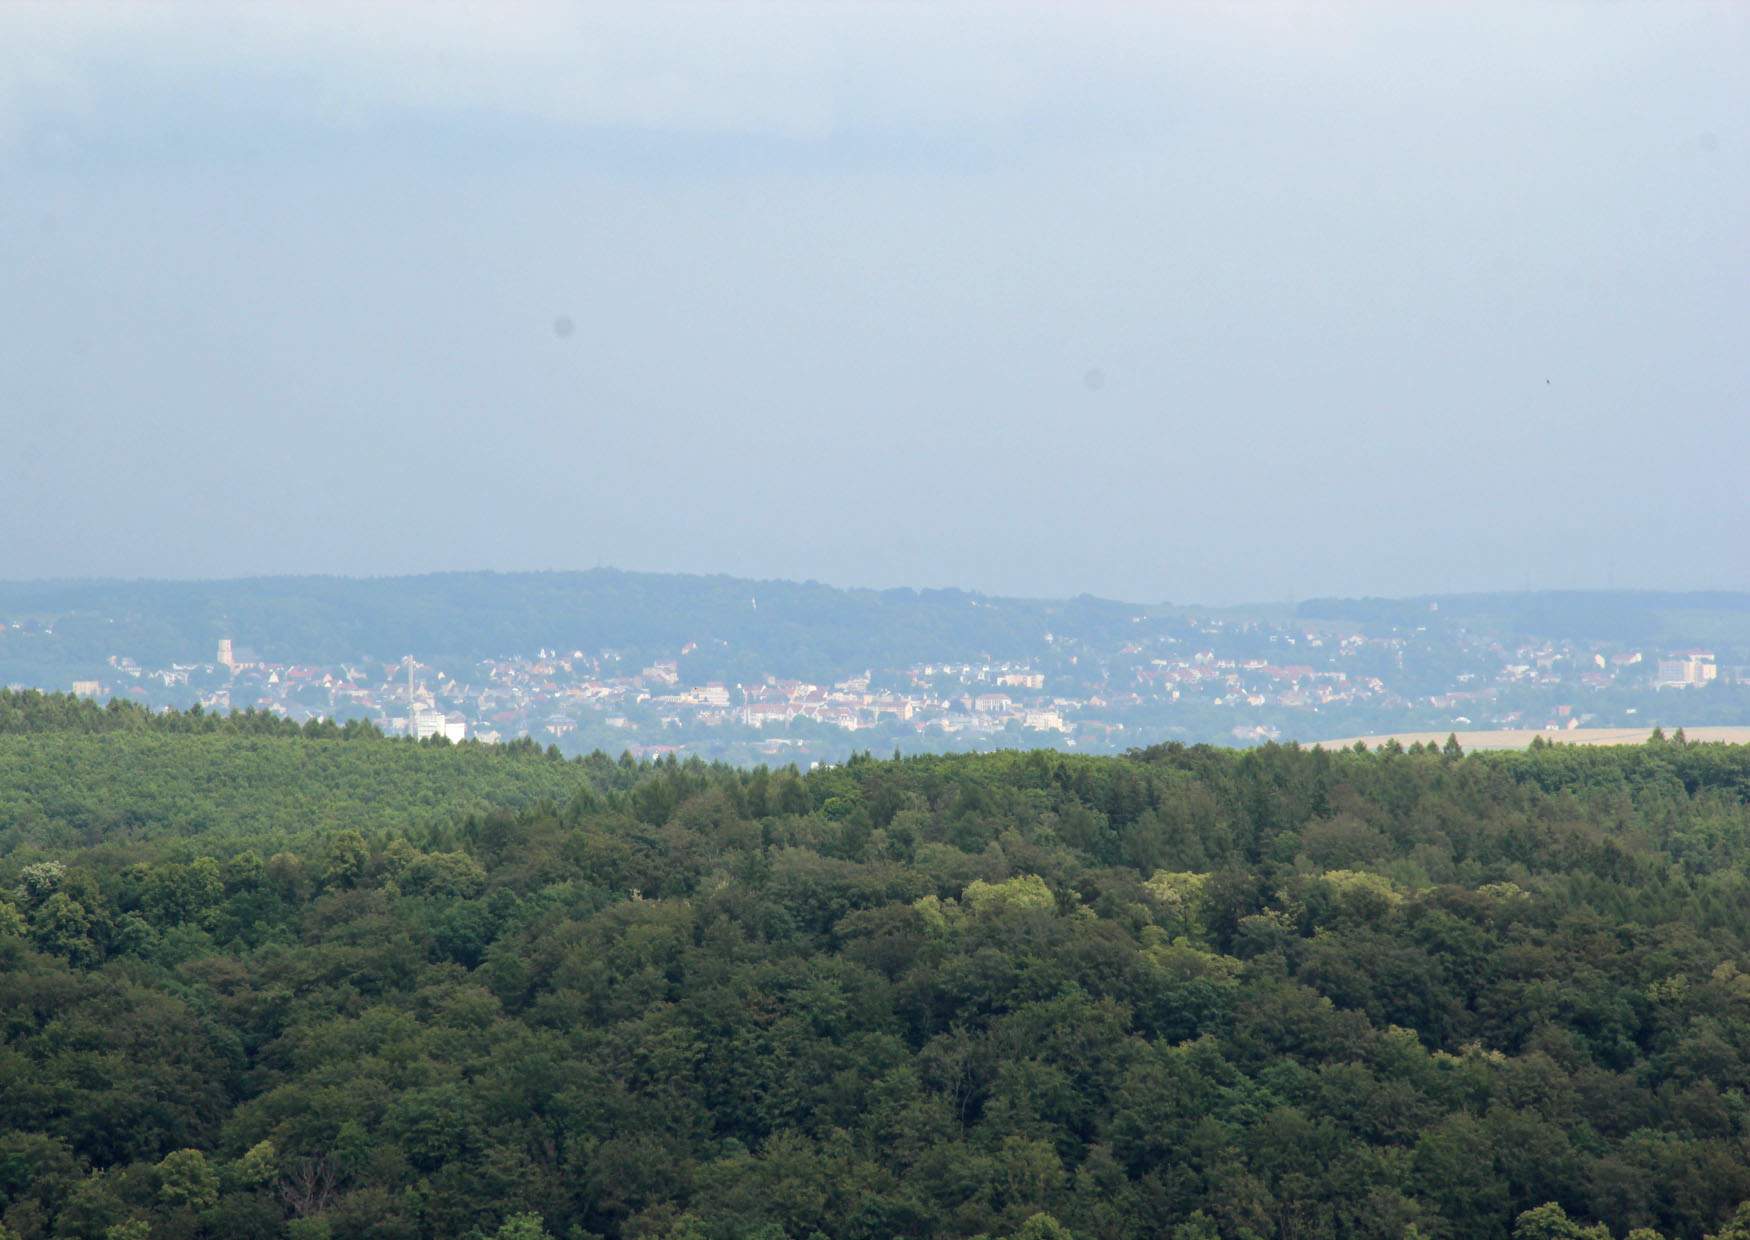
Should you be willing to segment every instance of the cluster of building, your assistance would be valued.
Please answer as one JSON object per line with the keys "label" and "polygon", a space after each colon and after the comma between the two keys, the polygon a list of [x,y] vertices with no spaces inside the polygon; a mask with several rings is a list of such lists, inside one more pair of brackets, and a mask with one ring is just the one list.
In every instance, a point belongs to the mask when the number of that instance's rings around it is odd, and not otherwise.
{"label": "cluster of building", "polygon": [[1004,664],[952,665],[908,670],[909,688],[871,688],[872,674],[867,672],[825,685],[771,674],[756,683],[729,685],[717,680],[683,686],[679,660],[659,660],[634,672],[619,673],[611,654],[593,658],[575,650],[568,657],[544,650],[533,660],[507,659],[483,665],[488,685],[477,691],[471,684],[455,691],[494,722],[509,726],[537,723],[558,737],[578,729],[586,711],[598,714],[606,726],[623,731],[739,727],[757,731],[786,730],[800,722],[854,731],[894,726],[951,733],[997,733],[1011,728],[1067,734],[1071,729],[1062,712],[1081,704],[1044,695],[1044,675]]}
{"label": "cluster of building", "polygon": [[411,735],[423,741],[439,735],[453,743],[472,738],[488,741],[503,739],[497,733],[472,727],[468,715],[440,700],[443,684],[416,680],[417,663],[410,659],[383,668],[378,676],[363,666],[348,664],[333,667],[265,661],[235,647],[231,639],[220,640],[212,663],[174,663],[162,668],[144,668],[128,656],[111,656],[108,662],[115,674],[107,679],[74,680],[70,688],[76,695],[100,698],[131,696],[162,699],[167,692],[175,704],[197,704],[208,711],[261,710],[302,721],[314,718],[367,718],[390,735]]}
{"label": "cluster of building", "polygon": [[110,676],[74,682],[73,691],[96,697],[131,695],[161,704],[266,710],[299,720],[316,717],[369,719],[389,734],[491,742],[525,735],[574,747],[638,752],[723,751],[731,737],[739,755],[805,752],[834,729],[950,749],[1011,742],[1114,749],[1172,734],[1245,742],[1326,733],[1313,715],[1464,727],[1575,727],[1595,720],[1600,691],[1659,692],[1750,679],[1750,669],[1723,668],[1701,648],[1662,652],[1561,641],[1516,643],[1398,631],[1384,636],[1301,622],[1185,618],[1146,627],[1112,650],[1045,637],[1036,658],[929,662],[817,683],[772,672],[749,684],[690,675],[699,664],[693,644],[639,668],[619,653],[545,650],[446,669],[418,662],[322,665],[272,662],[222,640],[212,662],[147,669],[125,656],[110,657]]}
{"label": "cluster of building", "polygon": [[1696,650],[1668,659],[1658,661],[1655,685],[1661,688],[1677,688],[1700,687],[1718,679],[1719,670],[1711,652]]}

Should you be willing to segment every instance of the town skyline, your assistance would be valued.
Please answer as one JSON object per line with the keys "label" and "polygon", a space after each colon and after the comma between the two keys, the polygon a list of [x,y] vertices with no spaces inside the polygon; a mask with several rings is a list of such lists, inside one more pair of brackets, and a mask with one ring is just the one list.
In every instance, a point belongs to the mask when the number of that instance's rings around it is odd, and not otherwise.
{"label": "town skyline", "polygon": [[1342,621],[1266,621],[1209,615],[1164,621],[1136,617],[1138,636],[1103,651],[1045,634],[1039,658],[936,660],[879,668],[823,683],[771,671],[750,682],[690,677],[683,669],[697,642],[645,663],[614,650],[541,649],[445,668],[410,654],[398,660],[351,660],[333,664],[266,660],[230,637],[218,639],[211,661],[145,666],[123,653],[108,657],[109,676],[75,680],[69,688],[83,697],[130,698],[157,707],[264,711],[300,722],[365,720],[389,735],[496,743],[527,737],[574,753],[600,749],[645,758],[673,755],[742,761],[831,760],[871,745],[920,752],[1026,746],[1108,753],[1166,740],[1244,745],[1283,740],[1317,743],[1347,731],[1532,729],[1557,734],[1595,726],[1671,725],[1680,715],[1672,691],[1750,688],[1750,665],[1724,663],[1703,646],[1567,640],[1516,642],[1467,637],[1445,651],[1463,665],[1434,685],[1414,665],[1433,656],[1420,629],[1372,635]]}

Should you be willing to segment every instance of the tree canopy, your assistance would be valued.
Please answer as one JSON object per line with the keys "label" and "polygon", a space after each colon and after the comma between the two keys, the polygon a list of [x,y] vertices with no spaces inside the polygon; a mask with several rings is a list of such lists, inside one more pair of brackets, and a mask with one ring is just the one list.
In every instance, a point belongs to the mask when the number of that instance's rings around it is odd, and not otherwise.
{"label": "tree canopy", "polygon": [[[98,731],[74,723],[1,736],[0,785],[0,1222],[17,1237],[1030,1237],[1466,1237],[1733,1237],[1750,1219],[1750,876],[1750,748],[1692,744],[1462,755],[1437,744],[1374,752],[1158,747],[1111,759],[1040,753],[854,761],[809,771],[550,759],[545,753],[164,725]],[[164,790],[145,827],[125,815],[156,780]],[[259,745],[291,750],[258,770],[241,757]],[[414,795],[482,781],[478,798]],[[358,770],[324,783],[334,752]],[[146,768],[137,785],[104,765]]]}

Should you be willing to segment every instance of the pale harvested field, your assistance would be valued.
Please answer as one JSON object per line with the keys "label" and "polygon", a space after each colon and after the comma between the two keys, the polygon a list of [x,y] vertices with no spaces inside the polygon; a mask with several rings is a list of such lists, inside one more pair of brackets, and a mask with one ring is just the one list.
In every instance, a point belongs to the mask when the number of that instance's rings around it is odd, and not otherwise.
{"label": "pale harvested field", "polygon": [[[1514,749],[1527,747],[1535,737],[1560,744],[1607,745],[1639,744],[1645,742],[1653,729],[1649,728],[1579,728],[1562,731],[1525,729],[1456,732],[1459,743],[1466,751],[1476,749]],[[1389,734],[1300,742],[1307,747],[1316,744],[1328,749],[1352,747],[1358,740],[1373,748],[1393,738],[1406,747],[1413,743],[1444,743],[1448,732],[1402,732]],[[1750,743],[1750,726],[1702,726],[1684,728],[1686,739],[1692,742]],[[1664,729],[1667,738],[1678,729],[1667,725]]]}

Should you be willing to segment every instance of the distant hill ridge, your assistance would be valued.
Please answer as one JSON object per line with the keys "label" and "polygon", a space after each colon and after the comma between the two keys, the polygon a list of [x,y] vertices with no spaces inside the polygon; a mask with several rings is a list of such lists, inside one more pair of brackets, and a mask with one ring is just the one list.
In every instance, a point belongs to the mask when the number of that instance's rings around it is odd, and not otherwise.
{"label": "distant hill ridge", "polygon": [[1407,598],[1315,598],[1299,603],[1294,612],[1301,619],[1345,621],[1375,628],[1457,625],[1498,625],[1504,632],[1600,641],[1657,641],[1670,631],[1673,616],[1685,616],[1685,629],[1692,629],[1697,616],[1750,618],[1750,592],[1701,591],[1565,590],[1420,596]]}
{"label": "distant hill ridge", "polygon": [[1570,591],[1308,600],[1291,609],[1279,605],[1215,608],[1130,603],[1085,596],[1060,600],[1008,598],[957,589],[867,589],[715,575],[651,573],[599,568],[573,572],[456,572],[390,577],[284,576],[211,581],[103,580],[0,582],[0,641],[0,679],[55,684],[119,652],[153,665],[210,660],[221,636],[276,662],[388,661],[416,651],[422,659],[466,662],[541,649],[621,650],[630,662],[672,656],[684,643],[716,643],[750,674],[781,667],[786,674],[821,679],[933,660],[1027,659],[1055,640],[1119,646],[1139,617],[1204,612],[1350,624],[1367,629],[1464,627],[1520,635],[1634,642],[1717,641],[1728,649],[1750,637],[1750,592]]}
{"label": "distant hill ridge", "polygon": [[[270,577],[217,581],[55,581],[0,583],[0,620],[53,628],[53,657],[69,666],[86,666],[119,650],[151,664],[211,658],[221,636],[273,661],[391,660],[416,651],[423,658],[472,660],[545,649],[624,650],[632,659],[671,655],[686,642],[718,641],[758,657],[771,652],[797,675],[823,676],[942,658],[1019,658],[1039,648],[1048,630],[1094,640],[1115,638],[1145,608],[1085,596],[1069,600],[1000,599],[957,589],[844,589],[812,582],[760,581],[723,576],[629,572],[606,568],[575,572],[462,572],[396,577]],[[23,652],[19,630],[0,631],[0,681],[10,665],[28,657],[35,672],[47,651]]]}

